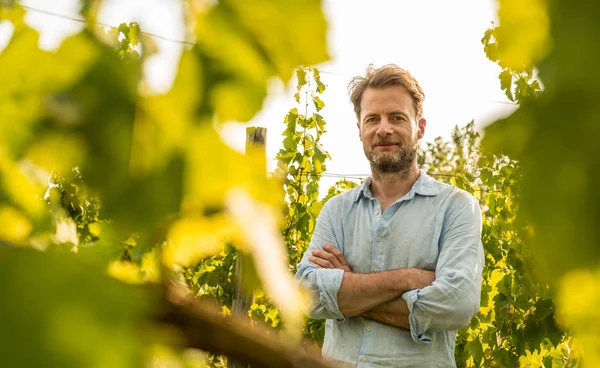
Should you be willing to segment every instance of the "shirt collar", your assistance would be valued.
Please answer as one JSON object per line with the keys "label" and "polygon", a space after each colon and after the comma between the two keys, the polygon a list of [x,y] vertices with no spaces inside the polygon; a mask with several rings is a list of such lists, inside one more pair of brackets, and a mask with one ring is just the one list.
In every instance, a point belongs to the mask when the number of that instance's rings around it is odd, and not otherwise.
{"label": "shirt collar", "polygon": [[[419,177],[413,185],[411,189],[406,196],[408,198],[412,198],[416,194],[427,196],[434,196],[438,194],[439,190],[436,185],[436,181],[425,172],[425,171],[421,169],[419,170],[420,174]],[[359,200],[361,195],[364,195],[366,198],[373,199],[373,197],[370,188],[371,181],[371,177],[368,177],[361,185],[354,199],[355,203]]]}

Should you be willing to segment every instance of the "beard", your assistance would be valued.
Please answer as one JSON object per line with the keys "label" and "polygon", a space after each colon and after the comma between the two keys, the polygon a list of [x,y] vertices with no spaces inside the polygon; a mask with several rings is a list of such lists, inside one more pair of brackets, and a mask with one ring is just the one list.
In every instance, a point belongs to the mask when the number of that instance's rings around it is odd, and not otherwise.
{"label": "beard", "polygon": [[[402,144],[398,149],[391,151],[384,151],[378,152],[373,149],[369,150],[366,145],[364,148],[365,154],[370,163],[373,170],[383,174],[398,173],[406,170],[415,162],[417,154],[417,145],[414,141],[409,144]],[[393,143],[386,141],[379,141],[375,144]]]}

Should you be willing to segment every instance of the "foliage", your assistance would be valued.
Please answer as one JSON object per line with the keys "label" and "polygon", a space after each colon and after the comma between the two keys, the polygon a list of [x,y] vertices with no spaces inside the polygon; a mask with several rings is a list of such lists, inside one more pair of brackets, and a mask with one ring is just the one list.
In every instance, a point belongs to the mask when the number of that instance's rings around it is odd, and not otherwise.
{"label": "foliage", "polygon": [[57,173],[52,173],[49,179],[49,187],[45,197],[59,217],[65,217],[71,220],[76,224],[77,244],[87,244],[95,242],[99,240],[100,223],[101,219],[101,205],[99,199],[90,195],[84,191],[84,183],[81,175],[77,168],[74,168],[70,180],[68,180]]}
{"label": "foliage", "polygon": [[[304,113],[300,112],[298,108],[292,108],[285,117],[286,128],[283,133],[284,137],[283,146],[277,154],[278,170],[276,174],[285,177],[286,204],[285,223],[283,233],[288,249],[292,271],[300,260],[310,241],[317,217],[322,207],[322,203],[318,200],[319,192],[319,180],[322,173],[326,170],[325,161],[330,157],[320,144],[321,135],[325,133],[325,122],[319,112],[325,106],[319,96],[326,88],[320,79],[320,75],[317,69],[313,68],[297,69],[297,76],[298,82],[295,96],[296,102],[304,106]],[[310,105],[315,107],[312,115],[308,115]],[[311,88],[313,82],[315,87]]]}
{"label": "foliage", "polygon": [[[106,34],[94,25],[102,1],[82,1],[81,11],[88,23],[83,31],[66,39],[55,53],[38,49],[39,35],[24,22],[25,10],[12,2],[0,4],[0,20],[9,20],[14,26],[13,35],[0,57],[0,78],[0,216],[3,222],[0,244],[11,246],[0,258],[11,267],[3,267],[0,280],[11,285],[2,296],[11,301],[0,314],[1,324],[21,333],[14,341],[20,348],[3,350],[3,360],[18,367],[24,346],[31,366],[142,366],[145,347],[137,337],[143,334],[136,321],[146,319],[148,301],[132,292],[86,267],[68,266],[72,259],[63,252],[78,251],[77,262],[90,262],[111,274],[133,283],[155,281],[159,276],[175,278],[173,271],[221,251],[225,242],[250,253],[269,298],[278,304],[290,337],[302,317],[299,291],[294,287],[286,263],[260,256],[280,252],[284,245],[279,236],[278,213],[282,205],[281,182],[264,176],[264,158],[251,152],[244,156],[225,146],[214,123],[230,120],[248,121],[261,107],[270,77],[288,81],[296,66],[317,64],[326,60],[326,23],[318,0],[299,3],[265,1],[258,5],[234,0],[209,3],[199,8],[192,2],[186,9],[185,19],[194,21],[195,46],[184,51],[172,90],[163,95],[148,95],[144,92],[141,68],[152,48],[135,23],[122,25]],[[44,201],[49,173],[53,173],[50,205]],[[18,251],[13,245],[47,250],[48,254]],[[65,328],[44,330],[46,326],[57,321]],[[76,236],[58,237],[62,226]],[[0,338],[1,347],[12,347],[12,340]],[[67,248],[55,246],[64,242],[75,244]],[[27,345],[25,337],[36,337]]]}
{"label": "foliage", "polygon": [[[89,23],[83,31],[65,40],[56,53],[38,49],[39,35],[24,22],[25,10],[11,1],[0,1],[0,20],[11,22],[15,30],[0,59],[0,82],[0,280],[4,284],[0,323],[11,333],[0,338],[3,360],[8,366],[142,366],[156,335],[147,333],[153,288],[121,284],[104,273],[132,283],[179,283],[180,276],[195,293],[216,298],[228,315],[235,255],[231,247],[247,252],[264,291],[258,291],[250,315],[277,328],[293,329],[301,319],[302,297],[292,284],[290,274],[306,246],[322,203],[318,199],[318,178],[329,155],[317,144],[325,126],[319,111],[325,106],[319,96],[324,88],[315,69],[295,67],[326,61],[326,24],[319,1],[289,2],[231,0],[188,5],[185,19],[193,20],[194,46],[184,51],[172,90],[162,95],[149,95],[144,92],[141,67],[154,48],[134,22],[105,33],[94,25],[102,1],[81,1],[81,13]],[[481,311],[468,328],[460,330],[456,354],[460,366],[573,367],[581,357],[577,343],[557,326],[555,319],[578,336],[588,367],[600,364],[598,299],[599,269],[596,225],[600,222],[599,175],[597,129],[600,76],[596,66],[600,26],[594,17],[598,6],[590,0],[574,4],[553,0],[501,0],[498,27],[488,30],[482,40],[487,57],[501,66],[500,85],[510,100],[522,105],[516,114],[487,128],[484,146],[496,155],[480,151],[472,125],[454,132],[452,142],[434,141],[420,154],[419,161],[430,173],[477,196],[485,210],[483,238],[486,254]],[[304,106],[287,114],[280,168],[286,179],[284,191],[278,178],[265,178],[263,156],[251,152],[242,156],[225,145],[218,133],[218,123],[230,120],[247,121],[260,109],[272,76],[288,82],[295,70],[300,81],[296,98]],[[309,320],[304,333],[317,340],[323,339],[323,322]],[[287,245],[290,263],[263,256],[276,254]],[[324,200],[354,184],[342,181],[328,192]],[[279,236],[281,228],[286,236],[284,245]]]}
{"label": "foliage", "polygon": [[36,367],[40,366],[55,367],[80,366],[85,367],[123,367],[142,366],[144,345],[155,342],[152,338],[140,332],[144,329],[144,319],[152,310],[152,300],[146,292],[121,283],[102,273],[98,263],[81,263],[81,258],[75,259],[73,255],[53,253],[45,254],[38,251],[0,247],[0,278],[3,282],[3,301],[0,305],[0,314],[4,333],[0,346],[4,364],[13,367]]}
{"label": "foliage", "polygon": [[505,91],[507,98],[514,102],[521,103],[524,99],[535,97],[541,92],[542,88],[533,67],[547,54],[551,44],[548,36],[550,25],[546,12],[547,5],[545,0],[499,0],[498,16],[500,20],[500,26],[495,26],[487,30],[482,39],[484,50],[488,59],[497,63],[502,69],[499,76],[501,89]]}
{"label": "foliage", "polygon": [[[319,97],[324,91],[325,87],[316,68],[297,68],[296,73],[297,84],[295,96],[298,106],[291,109],[285,117],[282,147],[277,155],[279,164],[274,176],[284,180],[285,200],[283,207],[283,226],[281,232],[286,243],[290,273],[294,270],[309,243],[317,216],[323,204],[319,199],[319,178],[326,168],[325,161],[330,156],[320,145],[320,138],[325,132],[326,123],[319,112],[325,105]],[[200,297],[210,297],[217,301],[225,314],[230,314],[233,300],[235,264],[237,256],[233,248],[225,246],[220,254],[203,260],[192,267],[186,269],[183,275],[193,291]],[[267,296],[256,281],[255,270],[251,268],[243,275],[246,286],[254,290],[254,302],[247,313],[253,320],[279,330],[283,325],[277,305]],[[323,322],[309,320],[305,328],[305,334],[314,338],[323,335]],[[214,356],[210,360],[211,366],[219,367],[224,365],[222,357]]]}
{"label": "foliage", "polygon": [[358,184],[355,182],[351,180],[346,179],[342,179],[342,180],[337,181],[334,185],[329,188],[327,193],[323,199],[321,201],[323,204],[328,201],[332,197],[357,186]]}
{"label": "foliage", "polygon": [[[542,276],[557,288],[560,320],[579,337],[586,366],[594,367],[600,364],[600,344],[594,332],[599,322],[596,288],[598,284],[597,271],[599,265],[600,251],[597,245],[597,225],[600,221],[600,200],[595,190],[600,184],[597,137],[600,111],[597,101],[599,95],[600,75],[595,66],[598,55],[597,49],[585,46],[597,44],[600,39],[600,26],[593,15],[599,8],[594,1],[580,1],[576,5],[554,0],[547,0],[543,16],[550,22],[549,37],[552,48],[543,59],[536,64],[544,84],[544,91],[537,99],[524,102],[518,111],[507,119],[500,120],[487,128],[484,144],[489,151],[506,153],[518,160],[524,173],[520,203],[524,219],[532,228],[531,251],[539,262]],[[571,290],[578,290],[576,296]]]}
{"label": "foliage", "polygon": [[505,93],[508,99],[516,103],[521,103],[527,98],[535,97],[541,93],[542,89],[540,82],[535,73],[532,64],[526,67],[510,66],[504,63],[499,50],[499,45],[503,45],[497,39],[497,34],[504,27],[496,27],[486,30],[482,41],[486,55],[490,60],[498,63],[502,70],[499,76],[500,82],[500,87]]}
{"label": "foliage", "polygon": [[536,277],[537,267],[526,246],[528,231],[519,221],[520,212],[518,206],[522,172],[516,162],[507,157],[481,153],[479,136],[472,122],[462,128],[454,128],[451,142],[444,142],[440,137],[432,143],[427,143],[418,158],[420,165],[428,170],[431,175],[467,191],[479,199],[483,210],[483,223],[482,242],[485,248],[486,260],[484,269],[480,311],[467,328],[458,332],[456,352],[457,365],[461,367],[510,367],[522,365],[533,359],[554,359],[553,367],[573,366],[575,361],[569,349],[572,345],[570,338],[554,323],[555,307],[549,287]]}
{"label": "foliage", "polygon": [[[331,157],[320,144],[321,137],[325,132],[325,121],[319,113],[325,105],[319,96],[324,92],[326,87],[321,81],[319,72],[316,68],[297,69],[297,90],[294,96],[300,108],[293,108],[289,111],[284,120],[285,125],[283,145],[277,155],[278,164],[277,175],[285,177],[286,207],[283,234],[287,246],[291,272],[295,273],[297,265],[308,247],[316,223],[316,219],[322,208],[323,202],[319,201],[319,181],[322,173],[326,170],[325,161]],[[305,330],[307,336],[314,338],[323,337],[323,321],[308,321]]]}

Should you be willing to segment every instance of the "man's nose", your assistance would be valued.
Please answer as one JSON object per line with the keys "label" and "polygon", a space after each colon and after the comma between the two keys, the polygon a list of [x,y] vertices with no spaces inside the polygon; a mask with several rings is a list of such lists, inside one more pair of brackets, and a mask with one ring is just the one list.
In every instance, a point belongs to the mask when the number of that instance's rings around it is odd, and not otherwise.
{"label": "man's nose", "polygon": [[383,117],[380,121],[379,128],[378,126],[377,134],[380,136],[391,135],[392,133],[392,126],[387,118]]}

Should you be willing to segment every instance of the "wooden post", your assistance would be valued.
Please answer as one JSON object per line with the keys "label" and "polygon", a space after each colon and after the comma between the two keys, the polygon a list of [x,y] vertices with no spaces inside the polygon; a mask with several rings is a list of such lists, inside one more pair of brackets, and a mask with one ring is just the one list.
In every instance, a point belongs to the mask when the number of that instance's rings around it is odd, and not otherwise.
{"label": "wooden post", "polygon": [[[232,309],[232,314],[239,317],[246,318],[249,309],[253,302],[254,297],[252,292],[243,288],[244,260],[244,254],[238,251],[237,256],[235,272],[235,276],[234,297]],[[246,152],[248,153],[250,150],[261,149],[266,166],[266,128],[260,127],[248,127],[246,130]],[[248,368],[248,364],[236,360],[228,357],[227,368]]]}

